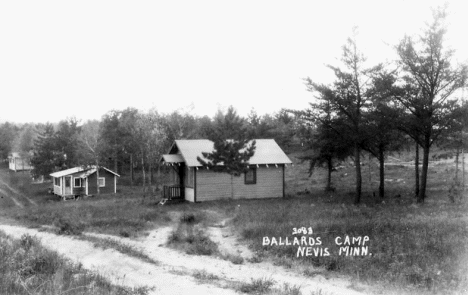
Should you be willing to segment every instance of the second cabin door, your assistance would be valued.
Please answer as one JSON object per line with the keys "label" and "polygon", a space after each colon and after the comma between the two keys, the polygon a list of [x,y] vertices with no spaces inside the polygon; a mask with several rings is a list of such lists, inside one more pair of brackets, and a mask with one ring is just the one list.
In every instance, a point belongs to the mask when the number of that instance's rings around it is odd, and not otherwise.
{"label": "second cabin door", "polygon": [[64,195],[71,195],[72,193],[72,177],[70,176],[66,176],[65,179],[64,191]]}

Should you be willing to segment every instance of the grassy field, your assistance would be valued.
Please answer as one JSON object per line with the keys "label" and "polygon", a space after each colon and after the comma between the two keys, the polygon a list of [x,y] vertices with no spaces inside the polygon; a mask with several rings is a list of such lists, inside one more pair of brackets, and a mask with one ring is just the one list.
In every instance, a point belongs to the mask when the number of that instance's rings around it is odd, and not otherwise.
{"label": "grassy field", "polygon": [[112,285],[100,276],[93,274],[66,260],[55,253],[44,249],[36,239],[30,236],[25,235],[19,240],[12,240],[0,231],[0,294],[31,295],[29,294],[46,295],[71,294],[71,295],[92,294],[109,294],[143,295],[149,292],[144,288],[133,289],[120,287]]}
{"label": "grassy field", "polygon": [[[216,246],[203,237],[197,245],[187,245],[194,237],[186,234],[189,220],[171,218],[176,211],[180,217],[193,215],[202,223],[201,227],[218,222],[224,218],[232,218],[232,224],[257,255],[252,261],[270,260],[286,268],[293,268],[309,276],[351,276],[353,280],[377,286],[377,290],[389,289],[408,294],[458,294],[468,289],[468,239],[467,230],[468,226],[466,190],[461,201],[453,203],[449,197],[454,181],[454,162],[446,161],[431,164],[428,180],[428,197],[424,205],[415,204],[414,193],[414,168],[403,164],[388,166],[386,170],[386,196],[383,200],[373,195],[378,189],[378,165],[373,161],[363,158],[363,191],[362,204],[358,206],[353,205],[354,168],[349,165],[333,173],[334,192],[325,193],[325,171],[318,169],[308,178],[307,164],[299,162],[294,155],[289,155],[296,164],[286,169],[286,198],[263,200],[228,200],[193,204],[185,203],[157,206],[155,198],[142,198],[141,187],[120,186],[118,195],[107,195],[76,201],[61,202],[46,193],[50,184],[30,184],[26,175],[20,173],[12,175],[1,169],[0,176],[23,193],[33,197],[39,205],[19,208],[6,199],[0,211],[3,216],[31,226],[71,224],[81,230],[103,232],[126,237],[138,236],[148,229],[173,223],[179,224],[172,240],[177,248],[188,253],[211,255],[216,252]],[[263,237],[289,239],[304,236],[300,234],[293,235],[293,230],[304,227],[313,229],[313,234],[303,235],[316,241],[320,236],[321,245],[310,246],[311,256],[298,254],[299,245],[262,245]],[[366,255],[347,256],[339,255],[340,247],[335,243],[338,236],[341,243],[347,237],[368,237]],[[313,255],[314,251],[321,251],[321,255]],[[330,256],[324,255],[325,247]],[[204,252],[203,244],[209,251]]]}

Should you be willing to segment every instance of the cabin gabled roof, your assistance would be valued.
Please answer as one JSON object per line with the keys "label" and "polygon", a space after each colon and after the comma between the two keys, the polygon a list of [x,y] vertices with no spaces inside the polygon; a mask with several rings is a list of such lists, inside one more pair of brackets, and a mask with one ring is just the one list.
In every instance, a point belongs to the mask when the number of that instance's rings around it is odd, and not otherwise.
{"label": "cabin gabled roof", "polygon": [[[201,139],[197,140],[176,140],[170,150],[170,154],[163,155],[161,161],[168,163],[176,163],[185,162],[188,167],[200,167],[203,165],[196,159],[199,157],[206,160],[202,154],[203,152],[208,153],[212,152],[214,148],[214,144],[212,141],[205,139]],[[256,147],[254,155],[249,159],[249,164],[253,165],[276,164],[291,164],[292,162],[279,146],[274,139],[255,139],[256,143]]]}
{"label": "cabin gabled roof", "polygon": [[[22,158],[19,152],[11,152],[8,157],[9,158],[20,158],[20,159]],[[34,154],[31,152],[26,153],[30,156],[31,156]]]}
{"label": "cabin gabled roof", "polygon": [[[81,172],[83,172],[78,175],[75,176],[78,178],[85,178],[92,174],[96,172],[96,166],[84,167],[79,166],[79,167],[70,168],[68,169],[52,173],[49,175],[55,178],[74,174]],[[101,166],[100,168],[101,168],[119,177],[121,176],[118,174],[106,168]]]}

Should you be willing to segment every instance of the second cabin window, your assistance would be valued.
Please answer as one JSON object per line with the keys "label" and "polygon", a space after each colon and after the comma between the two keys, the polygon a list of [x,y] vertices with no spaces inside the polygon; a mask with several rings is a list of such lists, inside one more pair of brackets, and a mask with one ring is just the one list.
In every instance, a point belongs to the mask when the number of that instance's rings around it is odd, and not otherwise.
{"label": "second cabin window", "polygon": [[81,187],[81,178],[74,178],[74,187]]}
{"label": "second cabin window", "polygon": [[98,180],[99,187],[105,187],[105,178],[103,177],[99,177]]}
{"label": "second cabin window", "polygon": [[256,184],[256,168],[249,168],[249,169],[245,174],[245,184]]}

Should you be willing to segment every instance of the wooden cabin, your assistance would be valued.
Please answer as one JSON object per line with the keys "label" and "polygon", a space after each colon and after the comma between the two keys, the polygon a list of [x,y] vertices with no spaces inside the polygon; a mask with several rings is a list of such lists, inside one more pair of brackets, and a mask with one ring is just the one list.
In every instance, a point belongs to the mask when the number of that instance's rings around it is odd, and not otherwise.
{"label": "wooden cabin", "polygon": [[[90,195],[97,194],[97,187],[98,183],[97,174],[97,170],[95,166],[89,167],[77,167],[57,172],[51,173],[53,185],[53,193],[63,198],[63,199],[72,198],[83,195]],[[104,167],[99,167],[99,185],[100,193],[108,194],[109,193],[116,193],[117,189],[117,177],[121,177],[118,174]]]}
{"label": "wooden cabin", "polygon": [[21,157],[19,153],[15,152],[12,152],[8,158],[9,160],[9,169],[16,172],[19,171],[27,171],[32,170],[33,167],[31,166],[29,158],[25,158]]}
{"label": "wooden cabin", "polygon": [[161,161],[166,165],[171,166],[171,184],[164,186],[163,197],[169,199],[174,199],[178,198],[193,202],[224,199],[252,199],[285,197],[285,165],[293,163],[273,139],[257,139],[255,154],[249,159],[249,171],[239,176],[233,176],[231,183],[231,174],[223,172],[215,172],[202,166],[197,157],[203,158],[202,152],[208,153],[213,151],[214,145],[210,140],[204,139],[200,140],[176,140],[173,144],[168,153],[162,156]]}

